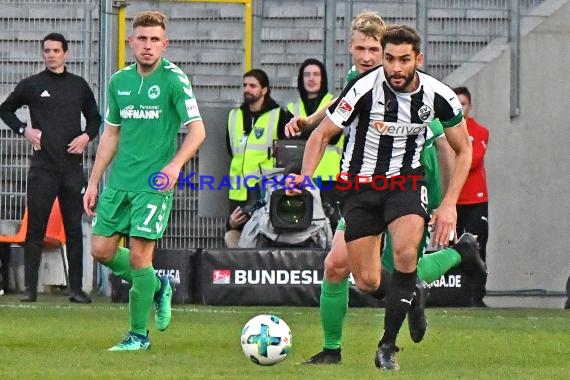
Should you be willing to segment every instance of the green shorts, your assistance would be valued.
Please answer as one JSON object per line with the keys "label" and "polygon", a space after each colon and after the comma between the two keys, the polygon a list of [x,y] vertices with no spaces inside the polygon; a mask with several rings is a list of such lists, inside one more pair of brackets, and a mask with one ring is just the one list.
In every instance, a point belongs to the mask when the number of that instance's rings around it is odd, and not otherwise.
{"label": "green shorts", "polygon": [[151,240],[156,240],[161,238],[166,228],[171,209],[173,197],[173,192],[163,193],[125,191],[107,187],[101,193],[97,204],[95,216],[92,223],[94,235],[111,236],[117,233],[128,236],[145,238]]}

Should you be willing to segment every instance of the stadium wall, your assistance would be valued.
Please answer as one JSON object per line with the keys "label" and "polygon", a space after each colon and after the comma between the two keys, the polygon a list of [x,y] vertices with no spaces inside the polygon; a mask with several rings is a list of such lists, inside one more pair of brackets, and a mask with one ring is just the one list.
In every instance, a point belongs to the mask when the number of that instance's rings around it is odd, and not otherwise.
{"label": "stadium wall", "polygon": [[[570,83],[565,77],[570,51],[570,2],[565,0],[550,0],[538,7],[521,22],[520,116],[510,119],[509,95],[511,62],[508,44],[503,40],[493,44],[471,59],[474,63],[466,65],[445,79],[449,85],[466,85],[472,92],[475,117],[490,129],[489,149],[486,159],[490,198],[489,207],[490,235],[487,249],[489,273],[488,290],[510,290],[523,293],[563,293],[570,270],[570,257],[568,253],[568,233],[570,226],[568,215],[568,199],[570,192],[566,160],[570,137],[567,118]],[[563,303],[562,298],[555,298],[554,303]]]}

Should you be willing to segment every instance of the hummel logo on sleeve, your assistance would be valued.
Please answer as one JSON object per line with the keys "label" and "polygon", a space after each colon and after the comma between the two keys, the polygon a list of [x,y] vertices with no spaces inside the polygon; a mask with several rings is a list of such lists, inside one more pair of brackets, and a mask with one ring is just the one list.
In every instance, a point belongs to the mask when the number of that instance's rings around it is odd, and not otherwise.
{"label": "hummel logo on sleeve", "polygon": [[40,96],[43,97],[49,97],[51,96],[47,90],[44,90],[41,94]]}

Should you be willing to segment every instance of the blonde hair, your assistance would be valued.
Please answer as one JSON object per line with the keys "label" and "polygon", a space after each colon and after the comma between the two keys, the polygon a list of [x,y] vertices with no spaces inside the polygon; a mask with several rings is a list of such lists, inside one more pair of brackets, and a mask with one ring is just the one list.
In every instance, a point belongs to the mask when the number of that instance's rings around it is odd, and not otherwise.
{"label": "blonde hair", "polygon": [[379,16],[377,12],[371,11],[363,11],[354,18],[351,24],[351,35],[356,31],[362,32],[365,36],[373,38],[379,41],[381,40],[382,36],[386,30],[386,24],[383,19]]}
{"label": "blonde hair", "polygon": [[143,11],[135,16],[132,25],[133,29],[140,26],[145,27],[151,27],[160,26],[163,30],[167,30],[166,29],[167,16],[162,13],[158,11]]}

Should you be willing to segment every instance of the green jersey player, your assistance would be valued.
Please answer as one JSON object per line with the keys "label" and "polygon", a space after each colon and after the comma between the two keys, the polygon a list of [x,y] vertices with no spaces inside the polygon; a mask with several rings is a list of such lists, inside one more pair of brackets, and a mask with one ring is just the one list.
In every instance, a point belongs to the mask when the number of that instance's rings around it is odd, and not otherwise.
{"label": "green jersey player", "polygon": [[[155,275],[152,260],[155,243],[164,233],[172,204],[173,188],[184,164],[194,156],[205,137],[204,127],[188,78],[178,67],[161,56],[168,44],[166,37],[166,17],[159,12],[145,11],[134,17],[133,32],[128,41],[137,62],[113,74],[109,84],[109,101],[106,117],[106,125],[99,144],[93,170],[84,197],[84,207],[87,214],[93,216],[92,256],[116,275],[131,284],[129,299],[130,329],[125,338],[109,351],[128,351],[145,350],[149,347],[148,326],[150,311],[155,307],[155,328],[163,332],[169,325],[171,317],[170,307],[172,292],[168,277]],[[111,164],[108,181],[94,209],[97,198],[97,186],[106,168]],[[180,149],[176,149],[177,134],[181,125],[186,125],[188,132]],[[129,250],[118,246],[122,236],[129,236]]]}

